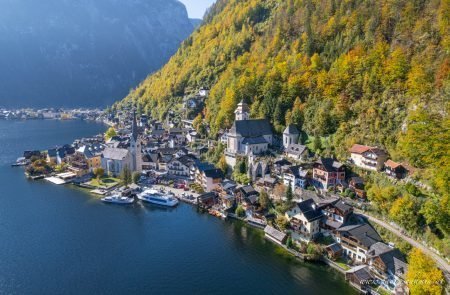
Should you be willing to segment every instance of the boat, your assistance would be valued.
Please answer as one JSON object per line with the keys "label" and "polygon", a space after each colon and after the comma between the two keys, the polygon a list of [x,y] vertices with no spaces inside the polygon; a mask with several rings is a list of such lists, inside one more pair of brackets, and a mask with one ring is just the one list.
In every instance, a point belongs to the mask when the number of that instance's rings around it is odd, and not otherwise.
{"label": "boat", "polygon": [[22,157],[15,160],[17,161],[10,166],[14,167],[25,166],[29,164],[29,160],[25,159],[27,158]]}
{"label": "boat", "polygon": [[142,200],[144,202],[164,206],[173,207],[177,205],[178,204],[178,200],[171,194],[169,194],[163,193],[157,190],[152,189],[148,189],[137,195],[138,199]]}
{"label": "boat", "polygon": [[125,197],[118,194],[114,195],[102,197],[101,200],[102,201],[106,203],[123,204],[130,204],[134,202],[134,198],[130,197]]}

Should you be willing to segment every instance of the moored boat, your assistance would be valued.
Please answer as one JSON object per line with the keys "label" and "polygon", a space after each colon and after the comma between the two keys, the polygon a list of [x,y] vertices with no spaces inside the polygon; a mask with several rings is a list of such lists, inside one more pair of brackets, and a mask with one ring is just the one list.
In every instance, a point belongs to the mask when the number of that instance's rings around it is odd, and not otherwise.
{"label": "moored boat", "polygon": [[159,191],[152,189],[148,189],[143,192],[139,194],[137,194],[138,199],[148,203],[164,206],[173,207],[177,205],[178,201],[173,195],[159,192]]}
{"label": "moored boat", "polygon": [[134,198],[130,197],[126,197],[118,195],[114,195],[110,196],[106,196],[100,199],[104,202],[106,203],[123,204],[130,204],[134,202]]}

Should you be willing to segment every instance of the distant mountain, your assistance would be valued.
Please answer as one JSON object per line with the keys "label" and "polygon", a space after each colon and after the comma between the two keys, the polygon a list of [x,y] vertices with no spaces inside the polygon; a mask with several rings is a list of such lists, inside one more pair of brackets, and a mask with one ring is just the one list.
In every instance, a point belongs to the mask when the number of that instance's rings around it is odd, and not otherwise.
{"label": "distant mountain", "polygon": [[192,18],[190,19],[192,26],[193,24],[194,28],[196,28],[200,26],[203,20],[201,19]]}
{"label": "distant mountain", "polygon": [[132,87],[166,62],[177,49],[182,41],[193,31],[194,27],[189,19],[184,5],[176,0],[45,0],[40,1],[26,0],[0,0],[0,106],[105,106],[126,95]]}

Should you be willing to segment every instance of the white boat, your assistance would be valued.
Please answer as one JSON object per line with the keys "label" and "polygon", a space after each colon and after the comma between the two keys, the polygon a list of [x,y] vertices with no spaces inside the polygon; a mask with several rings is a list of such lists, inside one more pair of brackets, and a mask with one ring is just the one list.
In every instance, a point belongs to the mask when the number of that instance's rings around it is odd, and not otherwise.
{"label": "white boat", "polygon": [[14,167],[25,166],[29,164],[30,161],[23,157],[19,158],[18,158],[15,163],[10,166]]}
{"label": "white boat", "polygon": [[100,200],[106,203],[123,204],[130,204],[134,202],[134,199],[118,195],[113,195],[111,196],[105,196]]}
{"label": "white boat", "polygon": [[178,204],[178,200],[171,194],[162,193],[156,190],[152,189],[148,189],[143,192],[137,195],[138,199],[139,199],[145,202],[163,206],[173,207],[177,205]]}

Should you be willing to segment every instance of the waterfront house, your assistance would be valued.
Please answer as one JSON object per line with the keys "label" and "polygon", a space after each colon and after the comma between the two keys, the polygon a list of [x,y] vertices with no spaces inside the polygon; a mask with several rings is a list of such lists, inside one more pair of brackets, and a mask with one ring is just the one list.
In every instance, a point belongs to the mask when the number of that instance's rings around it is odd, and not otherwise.
{"label": "waterfront house", "polygon": [[382,149],[375,147],[368,146],[355,144],[350,148],[351,158],[352,162],[358,167],[368,170],[377,171],[381,171],[387,158],[387,153]]}
{"label": "waterfront house", "polygon": [[365,265],[359,265],[352,268],[345,273],[345,279],[353,286],[359,290],[364,294],[368,294],[370,290],[370,283],[374,283],[374,279],[371,274],[367,266]]}
{"label": "waterfront house", "polygon": [[216,192],[209,192],[202,194],[197,197],[197,203],[200,208],[206,209],[210,208],[216,204],[217,204],[218,200],[218,196]]}
{"label": "waterfront house", "polygon": [[289,186],[289,184],[294,192],[296,188],[302,188],[302,189],[306,188],[308,182],[307,179],[307,170],[303,170],[301,166],[290,166],[289,168],[285,169],[282,175],[283,177],[283,181],[284,185]]}
{"label": "waterfront house", "polygon": [[380,279],[381,283],[384,287],[392,292],[397,288],[404,285],[408,265],[402,253],[398,250],[382,242],[378,242],[371,246],[367,254],[369,261],[368,260],[369,268],[374,276]]}
{"label": "waterfront house", "polygon": [[196,160],[197,160],[194,156],[190,155],[184,155],[178,158],[174,158],[168,162],[167,166],[168,170],[168,174],[172,176],[179,177],[189,178],[190,176],[191,167],[194,165]]}
{"label": "waterfront house", "polygon": [[215,168],[211,169],[203,170],[200,175],[197,179],[197,181],[202,187],[205,191],[211,191],[218,188],[219,185],[222,181],[224,177],[222,170]]}
{"label": "waterfront house", "polygon": [[249,185],[244,185],[246,186],[241,186],[237,188],[236,192],[236,196],[238,203],[240,203],[244,209],[244,210],[255,211],[258,201],[259,196],[259,192],[255,190],[253,186]]}
{"label": "waterfront house", "polygon": [[331,188],[335,188],[337,184],[342,183],[345,179],[345,168],[343,164],[332,158],[319,158],[313,165],[313,183],[317,188],[327,190]]}
{"label": "waterfront house", "polygon": [[336,240],[340,243],[344,250],[344,254],[351,259],[357,263],[365,263],[369,260],[367,254],[371,246],[378,242],[381,242],[382,240],[378,233],[368,224],[360,224],[356,225],[351,225],[342,227],[336,230]]}
{"label": "waterfront house", "polygon": [[289,222],[291,227],[293,230],[292,236],[294,240],[300,240],[304,241],[309,242],[313,240],[317,237],[320,232],[320,221],[323,215],[321,211],[316,204],[313,199],[309,199],[304,201],[297,203],[290,209],[285,213],[285,216]]}
{"label": "waterfront house", "polygon": [[385,173],[389,176],[396,179],[401,179],[405,178],[408,174],[408,172],[406,168],[400,163],[395,162],[389,159],[384,163],[385,169]]}
{"label": "waterfront house", "polygon": [[89,172],[93,172],[94,169],[102,167],[101,166],[101,156],[104,149],[104,145],[98,144],[90,144],[79,147],[76,152],[77,153],[83,155],[88,165]]}
{"label": "waterfront house", "polygon": [[264,228],[265,237],[274,242],[280,245],[283,245],[285,242],[287,238],[287,237],[286,233],[280,231],[268,225]]}
{"label": "waterfront house", "polygon": [[343,250],[340,244],[338,243],[333,243],[325,247],[325,250],[329,259],[333,259],[334,260],[342,256]]}

